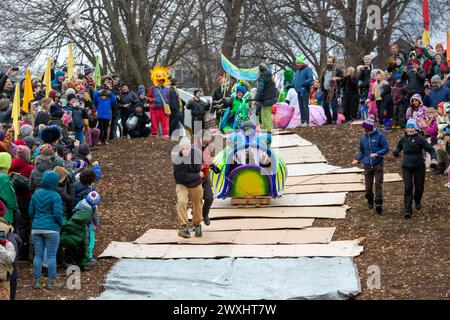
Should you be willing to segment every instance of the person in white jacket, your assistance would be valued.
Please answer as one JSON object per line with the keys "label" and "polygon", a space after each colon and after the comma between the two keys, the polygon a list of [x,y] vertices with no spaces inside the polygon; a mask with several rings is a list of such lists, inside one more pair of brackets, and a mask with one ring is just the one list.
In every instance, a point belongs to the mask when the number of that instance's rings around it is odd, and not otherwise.
{"label": "person in white jacket", "polygon": [[9,277],[13,270],[13,265],[15,258],[16,254],[14,246],[12,243],[5,239],[1,239],[0,242],[0,300],[10,300],[10,284]]}

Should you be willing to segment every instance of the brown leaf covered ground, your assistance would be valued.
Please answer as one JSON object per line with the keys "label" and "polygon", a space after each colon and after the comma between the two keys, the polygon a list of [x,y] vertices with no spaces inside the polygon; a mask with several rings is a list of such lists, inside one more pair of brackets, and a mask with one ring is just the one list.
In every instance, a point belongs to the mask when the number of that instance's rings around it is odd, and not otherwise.
{"label": "brown leaf covered ground", "polygon": [[[380,216],[367,210],[363,193],[349,193],[346,203],[352,207],[345,220],[315,220],[315,226],[337,226],[334,240],[363,238],[364,253],[355,259],[361,279],[362,292],[357,299],[445,299],[450,297],[450,283],[448,276],[450,269],[450,190],[443,187],[446,179],[428,172],[422,210],[409,221],[405,221],[402,214],[403,192],[403,183],[385,183],[384,188],[385,214]],[[100,148],[93,155],[101,163],[104,177],[97,189],[103,198],[99,208],[101,224],[97,231],[95,255],[101,253],[111,241],[133,241],[150,228],[176,228],[175,198],[174,184],[170,159],[170,151],[175,144],[153,139],[125,140]],[[317,145],[331,165],[348,166],[358,147],[359,136],[361,132],[359,126],[342,125],[300,129],[296,130],[301,136]],[[96,270],[82,273],[82,290],[32,290],[32,263],[22,263],[17,295],[17,299],[88,299],[99,295],[107,273],[116,260],[101,259]],[[368,277],[367,268],[372,265],[378,265],[381,271],[381,290],[368,290],[366,282]],[[390,155],[386,158],[385,172],[401,172],[401,162]],[[392,149],[401,135],[400,131],[386,134]],[[64,270],[59,272],[61,281],[65,280]]]}

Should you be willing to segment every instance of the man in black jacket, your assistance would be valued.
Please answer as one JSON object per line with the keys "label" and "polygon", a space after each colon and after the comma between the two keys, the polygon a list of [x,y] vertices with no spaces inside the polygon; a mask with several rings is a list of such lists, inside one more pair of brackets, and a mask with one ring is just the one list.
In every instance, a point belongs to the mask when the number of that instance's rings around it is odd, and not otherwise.
{"label": "man in black jacket", "polygon": [[119,109],[122,127],[122,137],[126,137],[128,133],[128,129],[126,125],[126,122],[129,117],[131,113],[134,113],[134,109],[139,99],[135,93],[129,90],[128,84],[123,84],[120,92]]}
{"label": "man in black jacket", "polygon": [[206,112],[210,110],[210,104],[203,101],[201,98],[203,95],[203,89],[198,89],[194,91],[194,96],[188,103],[186,107],[187,110],[191,110],[191,128],[195,135],[201,133],[205,126],[204,118],[206,114]]}
{"label": "man in black jacket", "polygon": [[257,92],[254,99],[260,109],[260,122],[263,128],[269,132],[271,132],[273,128],[272,110],[272,106],[277,102],[278,94],[275,83],[272,78],[272,74],[268,67],[264,64],[259,64],[259,70],[258,85]]}
{"label": "man in black jacket", "polygon": [[183,137],[179,143],[180,151],[172,154],[172,160],[173,164],[174,176],[176,183],[177,205],[177,212],[180,228],[178,232],[179,237],[190,238],[190,231],[188,225],[188,217],[187,212],[189,197],[193,205],[192,218],[196,237],[202,237],[201,223],[202,219],[202,200],[203,196],[202,179],[204,175],[201,171],[202,161],[202,152],[197,148],[192,146],[189,138]]}
{"label": "man in black jacket", "polygon": [[414,60],[413,65],[408,67],[404,69],[404,72],[402,76],[402,81],[407,81],[408,94],[409,96],[408,100],[415,94],[420,94],[422,98],[425,96],[424,91],[424,86],[426,79],[426,75],[424,71],[420,67],[420,63],[418,60]]}

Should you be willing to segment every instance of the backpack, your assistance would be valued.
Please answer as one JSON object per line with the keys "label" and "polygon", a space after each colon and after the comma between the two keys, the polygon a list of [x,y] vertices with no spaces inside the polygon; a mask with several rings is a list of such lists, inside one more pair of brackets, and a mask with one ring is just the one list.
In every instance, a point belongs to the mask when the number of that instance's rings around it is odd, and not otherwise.
{"label": "backpack", "polygon": [[24,194],[30,192],[29,183],[29,179],[22,175],[18,173],[11,173],[10,178],[11,181],[13,185],[14,189],[17,194]]}

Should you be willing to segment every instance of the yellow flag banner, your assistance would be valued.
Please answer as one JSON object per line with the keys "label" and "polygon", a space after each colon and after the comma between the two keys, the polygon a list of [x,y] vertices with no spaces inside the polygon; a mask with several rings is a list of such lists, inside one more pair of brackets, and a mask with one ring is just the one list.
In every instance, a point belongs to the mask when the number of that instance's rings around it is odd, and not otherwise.
{"label": "yellow flag banner", "polygon": [[47,63],[44,78],[44,84],[46,87],[46,98],[48,98],[51,90],[51,63],[52,61],[50,57],[47,59]]}
{"label": "yellow flag banner", "polygon": [[19,126],[20,106],[20,85],[18,82],[16,85],[14,97],[13,107],[11,115],[11,117],[13,121],[14,134],[15,140],[17,140],[20,130]]}
{"label": "yellow flag banner", "polygon": [[34,100],[34,96],[31,79],[31,70],[27,68],[26,75],[24,85],[25,86],[24,91],[23,101],[22,104],[22,110],[27,113],[29,113],[29,103]]}
{"label": "yellow flag banner", "polygon": [[74,71],[74,61],[72,47],[72,43],[69,43],[68,46],[68,55],[67,68],[67,72],[69,81],[73,81]]}

